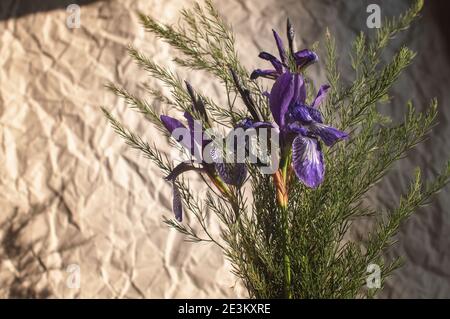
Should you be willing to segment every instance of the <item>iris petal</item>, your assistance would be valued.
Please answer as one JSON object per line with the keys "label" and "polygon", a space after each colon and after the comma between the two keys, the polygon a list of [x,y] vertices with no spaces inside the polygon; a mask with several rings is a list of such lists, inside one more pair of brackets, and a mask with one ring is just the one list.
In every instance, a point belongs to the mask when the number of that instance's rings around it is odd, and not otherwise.
{"label": "iris petal", "polygon": [[176,119],[169,116],[163,115],[161,115],[160,118],[163,124],[170,134],[172,134],[175,129],[180,128],[185,128],[185,127],[181,122]]}
{"label": "iris petal", "polygon": [[311,106],[314,108],[317,108],[323,101],[326,97],[327,91],[329,90],[330,86],[328,85],[322,85],[319,90],[317,95]]}
{"label": "iris petal", "polygon": [[308,106],[302,105],[296,105],[291,112],[292,118],[292,120],[297,121],[299,121],[305,124],[313,122],[313,119],[310,113]]}
{"label": "iris petal", "polygon": [[173,198],[172,209],[177,220],[181,222],[182,220],[182,214],[183,212],[181,195],[175,183],[176,178],[181,174],[188,171],[200,171],[198,172],[204,171],[204,168],[195,167],[191,163],[183,162],[175,167],[164,179],[172,183]]}
{"label": "iris petal", "polygon": [[311,117],[314,121],[319,123],[323,123],[323,120],[321,112],[318,109],[314,108],[308,106],[307,108]]}
{"label": "iris petal", "polygon": [[306,49],[302,50],[294,53],[294,58],[296,62],[297,67],[301,69],[305,68],[311,64],[316,62],[318,61],[318,57],[316,53],[310,50]]}
{"label": "iris petal", "polygon": [[294,95],[292,99],[292,103],[299,104],[305,104],[307,91],[306,93],[306,87],[304,79],[300,74],[296,73],[294,75]]}
{"label": "iris petal", "polygon": [[173,198],[172,205],[172,209],[176,219],[180,222],[182,221],[183,209],[182,204],[182,200],[180,192],[175,183],[172,183]]}
{"label": "iris petal", "polygon": [[301,134],[301,135],[306,136],[308,135],[308,131],[307,128],[306,128],[297,122],[293,122],[288,125],[288,131],[291,133],[295,133],[296,135]]}
{"label": "iris petal", "polygon": [[[227,184],[236,186],[240,187],[244,182],[247,176],[247,169],[244,163],[237,163],[236,158],[236,148],[234,151],[234,161],[230,163],[226,161],[221,151],[215,147],[213,147],[210,152],[211,157],[213,160],[216,171],[222,180]],[[235,143],[235,148],[238,147]]]}
{"label": "iris petal", "polygon": [[265,52],[261,52],[259,55],[260,58],[271,62],[271,63],[277,72],[280,74],[283,72],[283,66],[282,64],[276,57],[269,53]]}
{"label": "iris petal", "polygon": [[175,140],[192,153],[194,148],[192,141],[192,137],[191,130],[186,128],[180,121],[169,116],[161,115],[160,118],[163,124]]}
{"label": "iris petal", "polygon": [[287,58],[286,54],[282,40],[278,34],[275,30],[272,30],[276,43],[279,53],[280,58],[282,62],[282,63],[286,63]]}
{"label": "iris petal", "polygon": [[191,132],[195,131],[194,130],[194,119],[192,115],[188,112],[184,112],[184,116],[186,119],[188,123],[188,127]]}
{"label": "iris petal", "polygon": [[278,76],[279,75],[277,71],[275,70],[267,70],[255,69],[251,74],[250,78],[253,80],[257,79],[258,77],[262,77],[272,79],[276,79]]}
{"label": "iris petal", "polygon": [[293,74],[288,71],[279,76],[275,82],[270,93],[269,102],[270,108],[275,121],[280,127],[280,128],[284,126],[285,116],[291,103],[292,99],[294,96],[294,78]]}
{"label": "iris petal", "polygon": [[256,122],[249,118],[245,118],[238,123],[237,122],[236,128],[241,128],[245,130],[252,128],[256,129],[261,128],[274,128],[273,124],[269,122],[262,122],[256,121]]}
{"label": "iris petal", "polygon": [[245,180],[247,175],[247,171],[246,167],[244,163],[215,163],[215,167],[217,172],[223,181],[227,184],[236,186],[241,187]]}
{"label": "iris petal", "polygon": [[310,130],[315,134],[318,135],[327,146],[332,146],[338,141],[342,139],[344,139],[348,137],[347,133],[332,127],[319,123],[314,123],[314,124],[310,126]]}
{"label": "iris petal", "polygon": [[199,128],[200,128],[200,132],[196,131],[196,124],[194,119],[190,113],[185,111],[184,116],[188,122],[188,126],[190,134],[190,141],[189,145],[184,144],[184,146],[190,150],[191,155],[198,159],[202,159],[203,134],[201,127],[201,124],[198,124]]}
{"label": "iris petal", "polygon": [[317,140],[313,138],[310,138],[299,135],[294,139],[292,146],[292,150],[293,168],[298,178],[307,186],[311,188],[316,188],[323,182],[325,169],[324,165],[323,156],[320,146]]}
{"label": "iris petal", "polygon": [[322,123],[323,121],[321,112],[317,109],[307,106],[308,105],[297,104],[291,111],[291,119],[295,121],[299,121],[303,123],[304,124],[308,124],[314,122]]}

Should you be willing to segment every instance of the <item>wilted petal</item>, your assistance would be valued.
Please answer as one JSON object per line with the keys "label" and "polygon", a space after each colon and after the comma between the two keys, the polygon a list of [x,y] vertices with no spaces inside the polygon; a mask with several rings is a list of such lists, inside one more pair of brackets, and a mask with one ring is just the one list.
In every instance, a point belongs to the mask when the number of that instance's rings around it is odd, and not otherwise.
{"label": "wilted petal", "polygon": [[190,95],[192,103],[194,108],[203,118],[207,122],[208,118],[203,100],[199,95],[197,98],[193,88],[192,87],[189,82],[185,81],[186,87],[189,95]]}
{"label": "wilted petal", "polygon": [[202,171],[204,169],[193,166],[191,163],[187,162],[183,162],[179,164],[164,178],[164,179],[168,181],[173,181],[181,174],[188,171],[194,170],[198,171]]}
{"label": "wilted petal", "polygon": [[180,192],[175,183],[173,181],[172,185],[173,197],[172,205],[172,209],[176,219],[180,222],[182,221],[183,209],[182,204],[182,200]]}
{"label": "wilted petal", "polygon": [[316,139],[298,135],[294,140],[292,146],[292,150],[293,168],[298,178],[308,187],[315,188],[321,184],[324,178],[324,170],[325,172],[323,157],[319,144]]}
{"label": "wilted petal", "polygon": [[265,52],[261,52],[259,55],[260,58],[271,62],[271,63],[277,72],[280,74],[283,72],[283,66],[282,64],[276,57],[269,53]]}
{"label": "wilted petal", "polygon": [[[242,85],[238,75],[234,69],[230,67],[229,69],[235,86],[244,103],[247,108],[247,109],[255,120],[261,120],[261,115],[252,97],[252,95],[250,91]],[[253,77],[256,74],[252,74]]]}
{"label": "wilted petal", "polygon": [[292,55],[294,51],[294,40],[295,32],[293,27],[291,23],[289,18],[288,17],[286,27],[288,42],[289,48]]}
{"label": "wilted petal", "polygon": [[294,90],[295,86],[293,74],[288,71],[278,77],[273,86],[270,94],[269,101],[270,108],[275,121],[281,128],[284,126],[285,116],[291,103],[294,96]]}
{"label": "wilted petal", "polygon": [[318,135],[327,146],[331,146],[335,144],[338,140],[344,139],[348,137],[347,133],[332,127],[319,123],[314,123],[314,124],[310,126],[310,130],[315,134]]}
{"label": "wilted petal", "polygon": [[280,58],[282,63],[286,63],[287,58],[286,54],[282,40],[278,34],[275,30],[272,30],[276,43],[279,53]]}
{"label": "wilted petal", "polygon": [[313,63],[317,62],[318,61],[318,57],[316,53],[310,50],[306,49],[302,50],[294,53],[294,58],[296,62],[297,67],[301,69],[302,69],[308,66]]}
{"label": "wilted petal", "polygon": [[195,105],[196,101],[196,98],[194,90],[190,83],[187,81],[185,81],[186,86],[189,96],[190,94],[191,100]]}
{"label": "wilted petal", "polygon": [[175,216],[178,221],[182,222],[182,213],[183,211],[182,206],[182,202],[180,193],[175,183],[176,178],[181,174],[188,171],[198,171],[200,172],[205,170],[200,167],[195,167],[190,163],[186,162],[182,162],[175,167],[164,179],[172,183],[173,197],[173,203],[172,208]]}
{"label": "wilted petal", "polygon": [[253,80],[257,79],[258,77],[262,77],[272,79],[276,79],[278,76],[279,75],[277,71],[275,70],[269,69],[271,70],[267,70],[255,69],[251,74],[250,78]]}
{"label": "wilted petal", "polygon": [[202,97],[199,96],[197,100],[196,108],[199,113],[200,113],[205,121],[208,121],[208,118],[204,102],[202,98]]}
{"label": "wilted petal", "polygon": [[329,90],[330,86],[328,85],[322,85],[319,90],[317,95],[311,106],[314,108],[318,108],[318,107],[326,97],[327,91]]}

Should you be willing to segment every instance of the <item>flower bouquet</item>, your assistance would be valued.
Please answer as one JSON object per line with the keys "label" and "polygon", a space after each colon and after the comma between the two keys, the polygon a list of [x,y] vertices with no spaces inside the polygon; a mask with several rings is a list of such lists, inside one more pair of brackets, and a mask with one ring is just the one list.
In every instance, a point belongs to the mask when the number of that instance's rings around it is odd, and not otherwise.
{"label": "flower bouquet", "polygon": [[[400,17],[387,20],[372,39],[360,33],[354,41],[350,62],[355,73],[354,82],[344,83],[340,78],[334,38],[327,30],[322,46],[316,45],[311,49],[296,49],[294,27],[288,19],[284,42],[281,33],[273,31],[277,55],[262,51],[258,56],[270,67],[249,72],[240,62],[232,31],[210,1],[206,0],[203,6],[197,3],[193,8],[181,10],[182,24],[174,26],[160,23],[141,13],[140,18],[145,29],[165,41],[182,54],[173,60],[181,67],[203,71],[220,81],[228,102],[220,105],[171,71],[155,63],[133,47],[128,48],[132,58],[153,77],[162,81],[169,88],[170,96],[148,87],[149,94],[164,105],[181,113],[178,118],[158,113],[144,100],[113,84],[107,86],[169,138],[178,155],[170,158],[121,124],[106,108],[102,109],[115,130],[132,147],[141,151],[164,172],[173,192],[173,218],[165,218],[164,222],[195,242],[209,242],[220,247],[233,266],[233,272],[244,284],[251,298],[344,298],[371,297],[382,288],[384,281],[401,263],[401,259],[387,260],[382,253],[391,245],[400,223],[446,184],[450,177],[450,163],[433,182],[423,183],[418,169],[407,194],[401,196],[397,207],[385,214],[363,202],[365,195],[387,172],[392,165],[423,139],[433,126],[438,104],[434,99],[425,112],[419,114],[409,102],[404,121],[396,124],[380,113],[379,102],[389,100],[389,90],[400,74],[412,61],[415,54],[405,46],[401,47],[387,64],[381,64],[380,56],[392,38],[410,25],[420,12],[423,2],[418,1]],[[309,66],[319,62],[318,50],[324,51],[324,64],[328,81],[317,89],[308,74]],[[358,218],[371,218],[374,227],[364,240],[356,240],[347,235]],[[210,188],[201,198],[182,175],[187,171],[195,171]],[[219,237],[212,236],[206,218],[212,216],[222,229]],[[189,223],[183,220],[183,214],[190,214]],[[191,223],[195,223],[203,231],[197,232]],[[368,280],[368,272],[379,275]]]}

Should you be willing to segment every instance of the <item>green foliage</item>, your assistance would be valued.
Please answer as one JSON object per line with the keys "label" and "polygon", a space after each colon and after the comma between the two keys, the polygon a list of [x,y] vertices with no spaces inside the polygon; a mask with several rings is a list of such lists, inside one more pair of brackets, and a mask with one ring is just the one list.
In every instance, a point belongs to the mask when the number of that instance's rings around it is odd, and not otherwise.
{"label": "green foliage", "polygon": [[[244,191],[233,187],[230,196],[218,195],[212,186],[204,198],[197,198],[185,179],[178,183],[189,215],[196,217],[190,222],[200,225],[201,234],[196,232],[192,225],[165,218],[166,223],[186,236],[187,241],[200,242],[205,241],[217,244],[232,263],[234,273],[242,280],[251,297],[266,298],[286,296],[286,289],[293,298],[343,298],[372,297],[376,291],[366,289],[367,265],[374,263],[381,267],[383,281],[401,264],[399,259],[385,260],[383,254],[393,243],[400,224],[448,183],[450,178],[450,162],[434,181],[425,184],[418,170],[408,192],[400,197],[398,206],[390,211],[383,211],[378,207],[367,207],[363,200],[370,189],[387,174],[393,164],[424,139],[434,124],[437,112],[437,103],[434,99],[426,111],[420,113],[408,102],[405,118],[401,123],[395,123],[379,113],[378,104],[389,99],[389,90],[401,73],[413,60],[415,53],[406,47],[402,46],[387,64],[382,65],[380,59],[383,50],[397,33],[407,29],[420,12],[424,1],[417,1],[409,10],[398,18],[387,20],[371,41],[362,32],[354,41],[350,64],[356,73],[353,82],[344,84],[340,77],[334,38],[326,31],[325,42],[327,78],[332,89],[322,110],[327,122],[350,133],[350,140],[325,151],[327,171],[324,183],[318,189],[310,190],[294,178],[289,179],[289,202],[286,212],[277,204],[275,187],[271,176],[261,174],[253,165],[249,166],[252,200],[248,202]],[[180,66],[208,72],[224,85],[228,99],[227,107],[220,106],[205,96],[201,96],[211,117],[220,125],[231,126],[247,114],[236,106],[238,90],[228,69],[235,69],[243,88],[249,92],[264,118],[269,119],[270,113],[259,82],[249,80],[249,73],[239,60],[233,35],[210,1],[206,0],[204,8],[196,3],[194,8],[181,11],[182,23],[176,26],[161,24],[146,15],[140,15],[144,28],[168,43],[182,54],[174,59]],[[189,95],[178,76],[153,62],[133,47],[128,51],[136,62],[170,89],[170,99],[149,87],[148,91],[154,99],[183,111],[191,109]],[[141,151],[167,174],[172,166],[156,149],[122,126],[107,110],[103,110],[114,128],[130,146]],[[147,118],[152,123],[161,128],[160,120],[148,103],[113,85],[109,85],[110,89]],[[355,241],[348,237],[349,231],[356,220],[369,217],[375,226],[364,241]],[[215,217],[214,222],[220,223],[222,231],[220,238],[212,238],[206,220],[210,213]],[[286,288],[285,254],[290,258],[288,265],[292,279]]]}

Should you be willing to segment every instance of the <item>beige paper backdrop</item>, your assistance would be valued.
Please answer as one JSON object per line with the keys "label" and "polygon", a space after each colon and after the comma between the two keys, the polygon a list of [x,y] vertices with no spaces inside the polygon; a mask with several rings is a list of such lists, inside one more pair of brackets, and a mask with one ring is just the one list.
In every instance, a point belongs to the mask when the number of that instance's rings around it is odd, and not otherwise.
{"label": "beige paper backdrop", "polygon": [[[190,5],[192,1],[170,0],[134,1],[128,0],[95,2],[81,6],[81,29],[69,29],[66,25],[66,4],[52,7],[57,1],[34,2],[2,0],[0,9],[0,297],[165,298],[246,297],[245,289],[230,273],[230,267],[217,248],[210,245],[184,243],[182,237],[162,224],[162,215],[171,216],[171,191],[156,167],[136,152],[127,148],[108,125],[98,107],[103,104],[140,135],[168,150],[166,142],[140,117],[103,88],[111,80],[137,94],[144,94],[143,83],[161,86],[136,67],[126,53],[126,47],[130,42],[158,62],[178,72],[200,90],[220,100],[220,85],[203,74],[180,70],[171,61],[174,52],[141,29],[135,11],[140,10],[166,22],[176,22],[180,8]],[[405,100],[414,99],[420,110],[431,97],[437,96],[441,105],[440,122],[431,139],[395,167],[389,178],[374,190],[368,200],[382,207],[395,205],[398,192],[406,190],[408,178],[415,166],[422,166],[427,176],[433,176],[450,155],[449,128],[449,57],[448,36],[440,24],[440,7],[427,5],[422,22],[402,38],[420,52],[415,63],[396,85],[392,104],[385,111],[401,119]],[[250,69],[264,64],[255,57],[261,49],[276,51],[271,36],[272,26],[284,31],[285,16],[289,15],[296,26],[299,44],[307,46],[320,39],[327,25],[336,36],[341,47],[344,79],[348,71],[347,51],[354,35],[361,30],[367,31],[365,24],[367,1],[317,1],[234,0],[217,2],[221,12],[234,27],[242,60]],[[381,297],[450,297],[450,203],[448,189],[437,198],[437,203],[423,209],[402,228],[399,246],[389,254],[405,254],[406,266],[391,279]],[[399,14],[409,1],[382,1],[381,6],[383,15]],[[79,267],[81,274],[80,289],[68,288],[72,267]],[[321,63],[311,69],[318,83],[325,80]],[[198,180],[193,184],[200,193],[203,187]],[[356,235],[365,231],[365,224],[361,223]],[[212,222],[213,233],[217,233],[218,227]]]}

